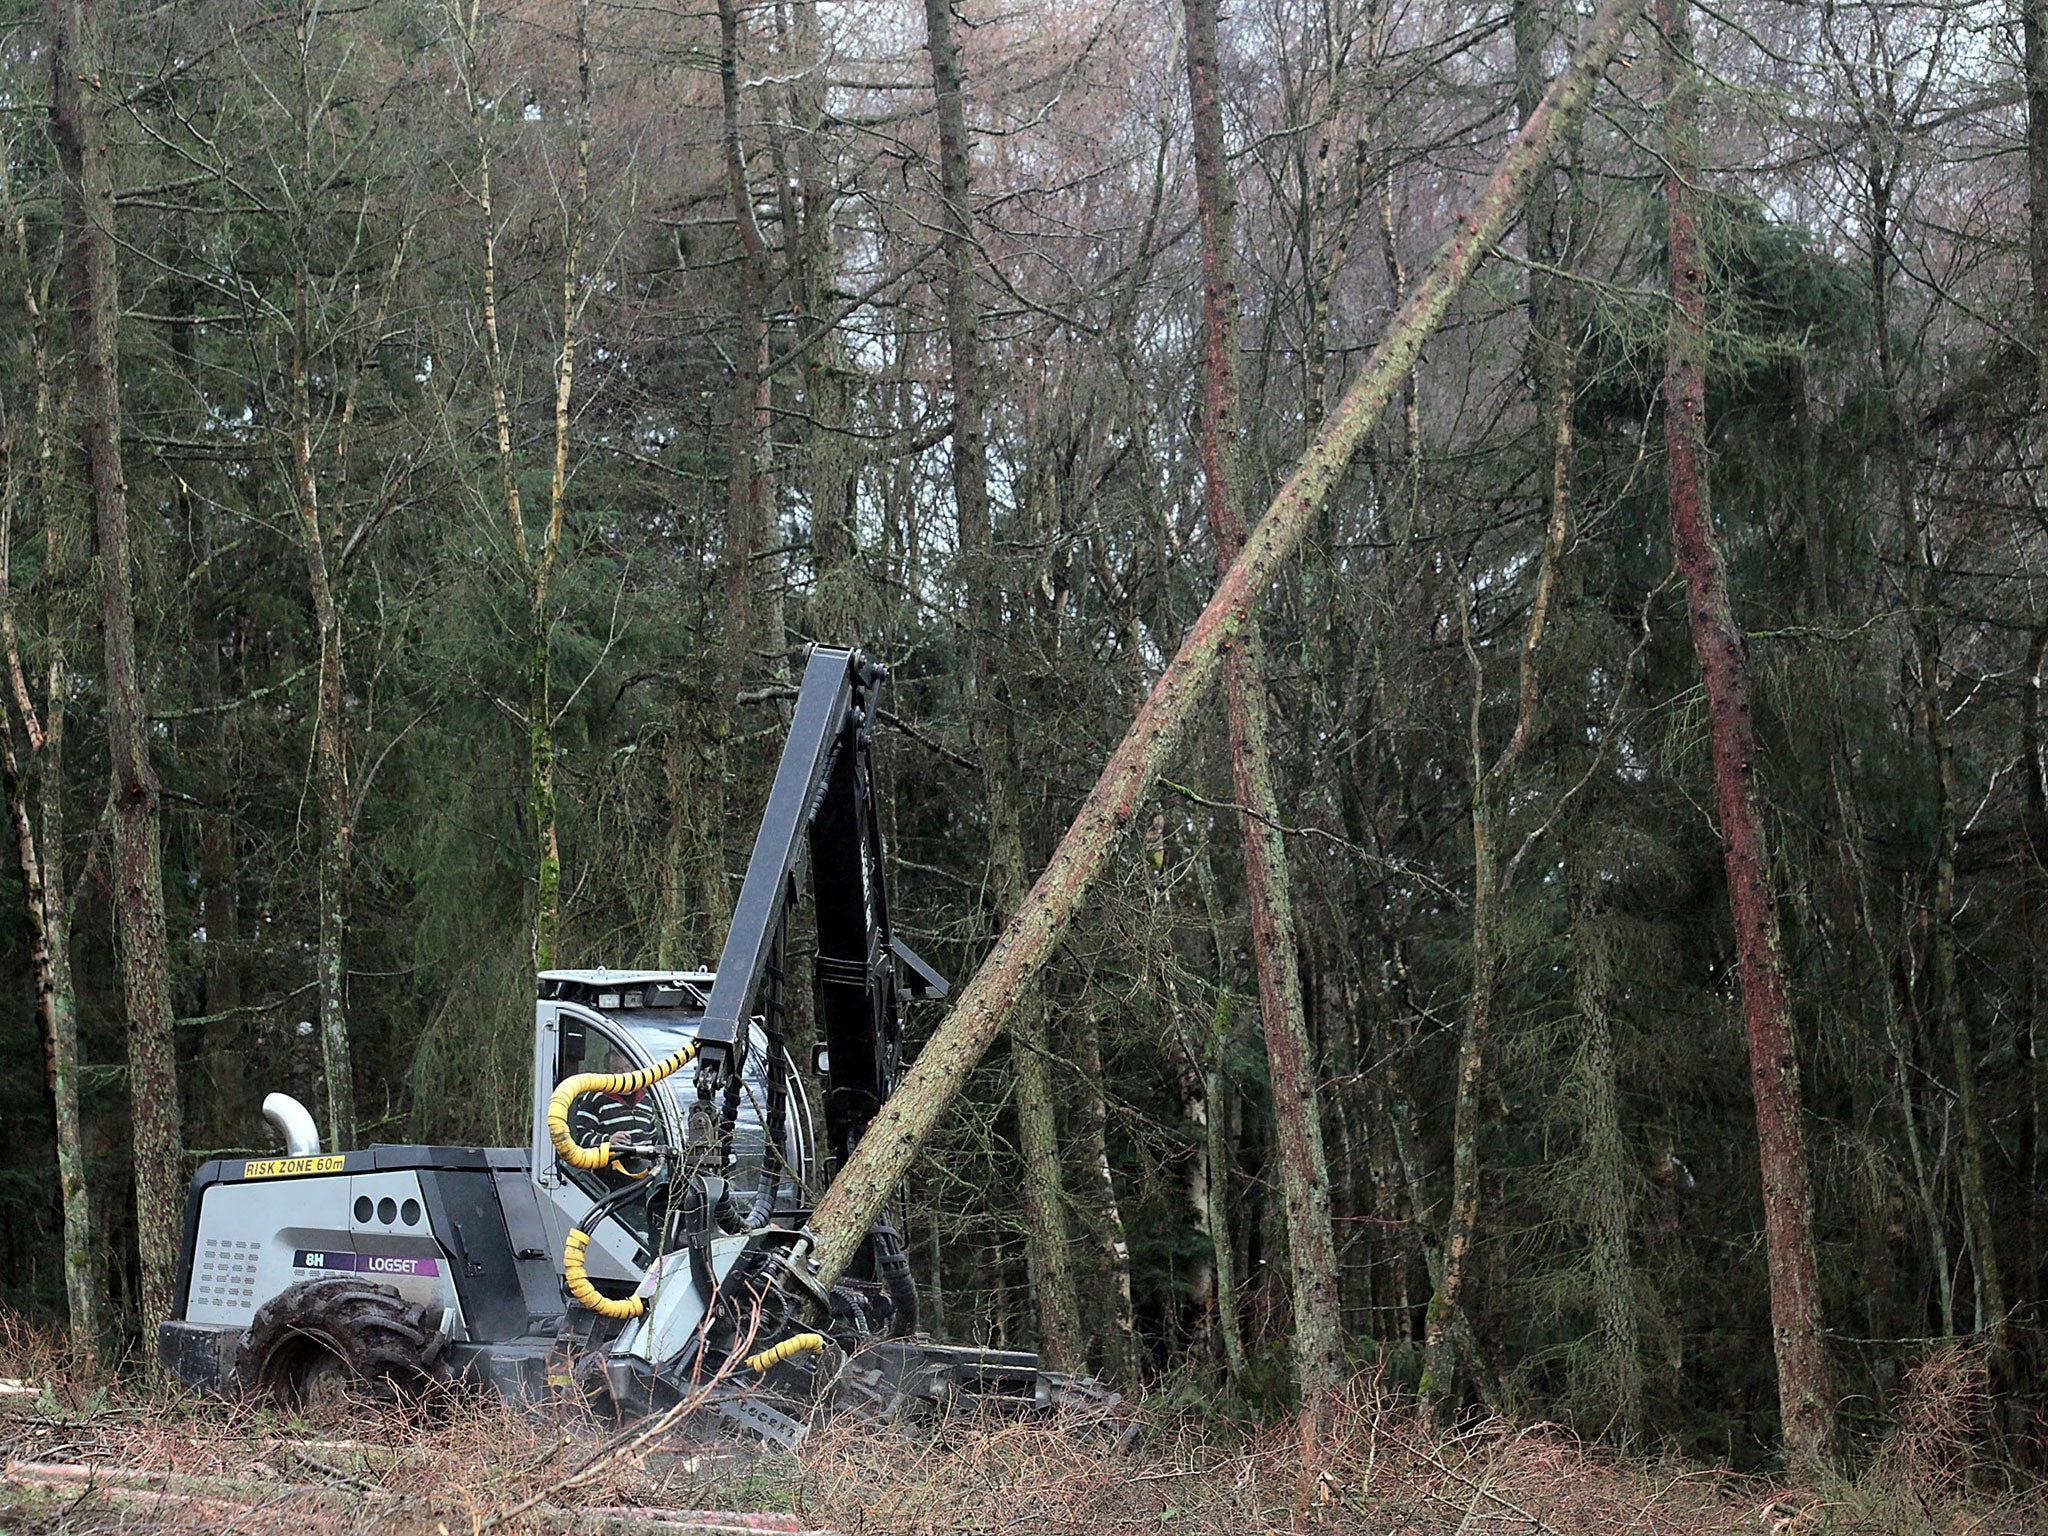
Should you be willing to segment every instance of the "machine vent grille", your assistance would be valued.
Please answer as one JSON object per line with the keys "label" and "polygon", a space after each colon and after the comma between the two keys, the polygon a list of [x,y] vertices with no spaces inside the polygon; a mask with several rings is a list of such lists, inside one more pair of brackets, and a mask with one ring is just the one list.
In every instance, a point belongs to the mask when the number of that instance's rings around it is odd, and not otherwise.
{"label": "machine vent grille", "polygon": [[256,1241],[207,1238],[192,1285],[192,1301],[230,1306],[253,1301],[260,1247]]}

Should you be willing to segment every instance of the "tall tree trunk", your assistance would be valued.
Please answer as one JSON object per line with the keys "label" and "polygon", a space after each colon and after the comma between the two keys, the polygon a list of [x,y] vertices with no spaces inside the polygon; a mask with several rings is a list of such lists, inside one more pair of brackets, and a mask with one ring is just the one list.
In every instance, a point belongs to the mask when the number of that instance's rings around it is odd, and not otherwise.
{"label": "tall tree trunk", "polygon": [[552,690],[552,578],[560,557],[565,523],[571,420],[578,328],[582,305],[581,260],[588,218],[592,65],[588,26],[588,0],[576,0],[574,25],[578,75],[576,164],[566,223],[559,315],[560,340],[554,366],[553,439],[548,520],[539,551],[525,562],[528,578],[530,647],[528,660],[529,796],[536,841],[536,901],[532,950],[535,970],[546,971],[556,964],[560,922],[561,859],[557,825]]}
{"label": "tall tree trunk", "polygon": [[1107,1144],[1108,1115],[1103,1083],[1099,1020],[1091,1013],[1074,1026],[1075,1116],[1079,1159],[1091,1196],[1086,1205],[1086,1224],[1094,1249],[1096,1335],[1101,1342],[1102,1372],[1115,1382],[1127,1384],[1136,1381],[1139,1363],[1129,1247]]}
{"label": "tall tree trunk", "polygon": [[[184,529],[191,573],[188,606],[196,710],[203,716],[198,775],[200,806],[196,808],[199,871],[198,918],[201,933],[203,1023],[193,1108],[205,1118],[187,1133],[212,1145],[232,1144],[248,1131],[246,1054],[241,1035],[239,972],[236,953],[238,918],[235,833],[229,809],[236,728],[233,710],[222,707],[223,679],[218,595],[215,580],[214,508],[192,492],[184,474],[174,469],[173,506],[177,522]],[[199,432],[205,397],[196,362],[197,283],[181,277],[170,284],[170,351],[182,384],[197,407],[187,429]],[[172,263],[182,270],[190,262],[190,247],[181,226]]]}
{"label": "tall tree trunk", "polygon": [[1504,231],[1553,138],[1580,110],[1638,16],[1639,0],[1607,0],[1587,23],[1573,65],[1560,75],[1372,352],[1316,440],[1247,537],[1245,546],[1167,665],[1023,903],[828,1190],[813,1218],[814,1252],[822,1277],[841,1275],[904,1173],[1057,945],[1113,850],[1118,847],[1258,603],[1263,599],[1472,272]]}
{"label": "tall tree trunk", "polygon": [[[971,148],[965,114],[964,71],[955,34],[951,0],[924,0],[939,139],[939,169],[945,207],[940,239],[952,402],[951,467],[961,573],[967,592],[967,642],[975,689],[975,737],[985,776],[990,844],[989,886],[1006,921],[1027,887],[1020,804],[1015,779],[1013,724],[998,643],[1004,616],[1003,598],[992,563],[992,531],[970,166]],[[1025,998],[1017,1014],[1013,1057],[1015,1099],[1025,1160],[1023,1192],[1042,1351],[1055,1365],[1077,1364],[1081,1343],[1078,1298],[1068,1245],[1060,1150],[1048,1063],[1050,1044],[1042,998]]]}
{"label": "tall tree trunk", "polygon": [[1055,1369],[1078,1369],[1085,1361],[1085,1339],[1068,1232],[1062,1174],[1065,1160],[1054,1104],[1050,1038],[1044,996],[1036,993],[1022,1001],[1012,1027],[1013,1088],[1022,1163],[1021,1182],[1028,1245],[1026,1255],[1038,1320],[1039,1348],[1047,1363]]}
{"label": "tall tree trunk", "polygon": [[1699,85],[1693,60],[1688,0],[1657,0],[1665,63],[1665,185],[1671,304],[1664,392],[1669,512],[1678,557],[1687,579],[1693,640],[1704,675],[1717,806],[1734,927],[1757,1124],[1780,1406],[1787,1464],[1801,1475],[1827,1467],[1835,1458],[1834,1400],[1821,1326],[1821,1307],[1797,1057],[1758,785],[1744,638],[1734,619],[1708,501],[1706,422],[1706,277],[1692,189],[1700,174],[1696,122]]}
{"label": "tall tree trunk", "polygon": [[70,680],[60,604],[68,561],[57,498],[51,494],[55,464],[55,400],[46,313],[32,261],[25,213],[16,201],[0,143],[0,192],[21,274],[33,395],[34,469],[31,486],[40,514],[43,547],[41,637],[47,657],[42,711],[38,714],[22,661],[10,574],[12,514],[18,495],[11,479],[0,504],[0,640],[4,638],[11,716],[28,748],[27,774],[19,767],[12,731],[4,732],[5,791],[15,828],[47,1085],[52,1101],[62,1225],[62,1246],[72,1367],[88,1381],[97,1371],[101,1329],[99,1260],[91,1234],[90,1201],[79,1095],[79,1043],[75,994],[69,955],[69,905],[64,876],[65,796],[63,730]]}
{"label": "tall tree trunk", "polygon": [[586,0],[578,0],[574,18],[579,81],[575,178],[567,210],[559,312],[560,342],[554,361],[553,436],[548,517],[537,551],[527,528],[520,485],[517,434],[499,323],[498,232],[494,203],[492,146],[485,121],[483,89],[476,75],[483,0],[472,0],[462,16],[464,86],[477,159],[476,200],[482,223],[482,315],[503,512],[527,595],[526,701],[528,717],[527,796],[534,834],[535,907],[530,949],[536,971],[554,966],[559,926],[560,859],[554,773],[551,582],[559,557],[565,518],[577,327],[581,309],[581,256],[587,222],[590,109],[592,84]]}
{"label": "tall tree trunk", "polygon": [[1976,1089],[1975,1051],[1958,986],[1955,931],[1957,818],[1956,770],[1941,680],[1941,634],[1931,586],[1934,577],[1928,531],[1922,526],[1915,487],[1915,421],[1907,398],[1904,371],[1891,337],[1890,291],[1893,178],[1880,146],[1872,143],[1867,178],[1871,297],[1881,379],[1892,419],[1889,453],[1898,536],[1902,540],[1918,695],[1917,708],[1934,770],[1936,813],[1929,965],[1929,998],[1934,1021],[1949,1043],[1954,1072],[1961,1155],[1960,1183],[1966,1245],[1974,1281],[1974,1329],[1989,1332],[2000,1374],[2006,1363],[2009,1321],[1987,1186],[1983,1122]]}
{"label": "tall tree trunk", "polygon": [[296,283],[292,367],[294,479],[318,646],[317,707],[313,731],[319,820],[319,847],[316,861],[319,904],[316,985],[331,1148],[341,1151],[356,1145],[355,1097],[347,1015],[346,908],[348,891],[352,811],[347,764],[347,729],[342,616],[331,576],[327,533],[323,527],[314,463],[310,392],[309,273],[301,264]]}
{"label": "tall tree trunk", "polygon": [[[1935,770],[1937,813],[1930,966],[1931,1009],[1949,1042],[1955,1077],[1961,1155],[1960,1181],[1966,1242],[1973,1276],[1976,1330],[1990,1335],[1996,1368],[2002,1375],[2007,1361],[2010,1322],[1987,1181],[1983,1118],[1976,1086],[1976,1053],[1958,984],[1955,939],[1957,814],[1956,766],[1945,717],[1946,704],[1939,680],[1941,664],[1938,619],[1929,605],[1923,533],[1915,517],[1902,531],[1914,548],[1908,567],[1909,601],[1913,607],[1920,712]],[[1912,518],[1911,490],[1902,495],[1905,513]]]}
{"label": "tall tree trunk", "polygon": [[[2027,169],[2032,340],[2036,364],[2035,402],[2037,434],[2048,419],[2048,0],[2026,0],[2022,7],[2023,64],[2027,96]],[[2043,1176],[2048,1173],[2048,1060],[2039,1013],[2041,961],[2039,941],[2030,945],[2029,984],[2035,1006],[2029,1008],[2020,1053],[2028,1065],[2026,1131],[2022,1177],[2025,1253],[2042,1253],[2044,1216]],[[2031,933],[2037,931],[2039,915],[2048,903],[2048,794],[2044,794],[2038,714],[2044,647],[2048,647],[2048,624],[2035,629],[2023,697],[2031,856],[2026,881]],[[2020,1265],[2021,1304],[2038,1300],[2042,1289],[2038,1265]],[[2039,1341],[2039,1324],[2030,1330]]]}
{"label": "tall tree trunk", "polygon": [[769,277],[767,248],[756,218],[742,130],[739,10],[737,0],[719,0],[723,153],[730,204],[740,244],[736,300],[737,324],[727,446],[725,549],[721,575],[725,608],[714,736],[722,743],[730,734],[730,715],[760,639],[758,608],[751,564],[761,544],[766,496],[764,358]]}
{"label": "tall tree trunk", "polygon": [[833,317],[838,276],[835,224],[839,198],[827,145],[827,47],[819,24],[817,0],[791,0],[788,8],[788,104],[794,148],[794,175],[779,150],[778,191],[784,207],[784,228],[796,232],[785,244],[792,301],[799,322],[796,338],[803,407],[809,422],[804,455],[814,581],[810,631],[834,644],[869,631],[874,623],[872,599],[856,581],[854,514],[863,452],[848,428],[850,406],[844,343]]}
{"label": "tall tree trunk", "polygon": [[[67,956],[68,924],[62,909],[62,888],[52,892],[39,851],[34,796],[10,730],[0,733],[0,774],[14,828],[29,935],[29,955],[43,1044],[46,1086],[52,1097],[63,1229],[62,1242],[72,1366],[89,1376],[97,1369],[99,1331],[97,1266],[92,1239],[78,1084],[79,1056],[75,1001]],[[19,718],[40,776],[53,776],[62,765],[50,750],[55,741],[39,729],[31,712]],[[8,662],[17,679],[21,677],[16,646],[10,633]],[[39,831],[44,839],[53,828],[47,819]],[[0,592],[0,603],[11,605],[11,597]],[[52,699],[52,721],[60,706]]]}
{"label": "tall tree trunk", "polygon": [[148,724],[137,678],[132,562],[122,459],[118,362],[120,308],[109,137],[98,82],[105,66],[97,0],[46,0],[45,15],[51,77],[50,121],[63,179],[64,263],[73,334],[76,408],[93,501],[101,581],[101,613],[114,843],[114,905],[126,1016],[142,1310],[148,1329],[170,1314],[185,1189],[160,848],[160,791],[148,754]]}
{"label": "tall tree trunk", "polygon": [[[1242,1106],[1227,1067],[1230,1047],[1236,1029],[1239,1001],[1228,985],[1219,985],[1205,1034],[1190,1049],[1200,1068],[1208,1174],[1206,1224],[1212,1250],[1218,1333],[1228,1384],[1241,1389],[1249,1371],[1241,1314],[1243,1268],[1232,1229],[1233,1183]],[[1199,822],[1193,868],[1208,926],[1217,976],[1229,976],[1231,947],[1225,937],[1222,909],[1205,825]]]}
{"label": "tall tree trunk", "polygon": [[[1453,1100],[1452,1187],[1444,1229],[1442,1269],[1426,1322],[1424,1396],[1441,1409],[1454,1401],[1457,1357],[1471,1342],[1464,1298],[1478,1241],[1482,1176],[1480,1148],[1488,1053],[1497,1024],[1497,999],[1503,978],[1508,870],[1501,864],[1498,846],[1517,768],[1536,732],[1541,701],[1540,659],[1569,529],[1574,392],[1568,288],[1553,272],[1559,264],[1560,201],[1553,164],[1546,161],[1529,188],[1524,221],[1531,262],[1528,339],[1524,353],[1544,449],[1540,484],[1545,526],[1534,590],[1522,638],[1516,720],[1507,745],[1488,763],[1481,731],[1486,678],[1466,613],[1464,640],[1473,683],[1468,728],[1473,789],[1470,817],[1473,852],[1472,981],[1462,1025]],[[1519,0],[1514,12],[1518,117],[1528,123],[1543,99],[1542,55],[1549,35],[1540,0]]]}
{"label": "tall tree trunk", "polygon": [[[1296,1390],[1304,1403],[1318,1402],[1342,1384],[1344,1360],[1328,1167],[1322,1132],[1315,1054],[1304,1015],[1290,881],[1269,742],[1268,700],[1258,617],[1249,616],[1224,662],[1233,787],[1239,809],[1246,887],[1272,1091],[1276,1146],[1287,1222]],[[1235,442],[1239,429],[1239,343],[1233,236],[1235,196],[1225,153],[1215,0],[1183,0],[1202,253],[1204,358],[1201,430],[1206,509],[1222,576],[1243,548],[1243,479]]]}
{"label": "tall tree trunk", "polygon": [[[2018,1031],[2017,1054],[2026,1065],[2027,1080],[2019,1167],[2022,1173],[2023,1253],[2042,1252],[2044,1216],[2043,1177],[2048,1174],[2048,1062],[2041,1013],[2044,999],[2042,946],[2038,939],[2028,946],[2025,1014]],[[2040,701],[2048,655],[2048,620],[2040,620],[2032,630],[2021,688],[2021,733],[2028,852],[2023,879],[2025,932],[2039,934],[2048,894],[2048,763],[2044,763]],[[2042,1295],[2042,1276],[2037,1265],[2020,1266],[2020,1283],[2014,1299],[2022,1316],[2032,1319]],[[2027,1329],[2034,1342],[2041,1338],[2038,1322]]]}
{"label": "tall tree trunk", "polygon": [[1190,1356],[1213,1374],[1224,1365],[1217,1305],[1216,1235],[1212,1219],[1211,1106],[1201,1059],[1174,989],[1169,987],[1166,1051],[1174,1072],[1182,1116],[1194,1129],[1198,1138],[1186,1149],[1182,1175],[1182,1189],[1196,1243],[1187,1271],[1186,1349]]}

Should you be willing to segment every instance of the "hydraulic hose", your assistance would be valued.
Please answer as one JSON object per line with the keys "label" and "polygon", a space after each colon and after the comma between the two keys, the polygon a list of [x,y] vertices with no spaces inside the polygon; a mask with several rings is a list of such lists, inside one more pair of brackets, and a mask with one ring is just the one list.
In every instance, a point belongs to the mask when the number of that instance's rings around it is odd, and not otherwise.
{"label": "hydraulic hose", "polygon": [[[572,1137],[567,1123],[574,1100],[589,1092],[636,1093],[678,1071],[697,1056],[698,1044],[691,1042],[652,1067],[626,1074],[578,1073],[563,1080],[551,1094],[546,1117],[550,1138],[559,1155],[575,1168],[594,1171],[616,1166],[612,1145],[608,1139],[594,1147],[583,1146]],[[622,1157],[636,1155],[630,1147],[618,1154]]]}
{"label": "hydraulic hose", "polygon": [[890,1331],[892,1336],[903,1337],[917,1333],[919,1320],[918,1294],[910,1260],[899,1233],[890,1224],[879,1222],[873,1230],[877,1274],[884,1284],[893,1304],[894,1314]]}
{"label": "hydraulic hose", "polygon": [[571,1296],[582,1305],[608,1318],[633,1319],[643,1314],[645,1301],[637,1295],[620,1300],[609,1298],[597,1291],[587,1275],[585,1257],[591,1239],[590,1234],[575,1227],[568,1234],[563,1253],[564,1283]]}
{"label": "hydraulic hose", "polygon": [[798,1354],[823,1350],[829,1341],[818,1332],[807,1332],[794,1335],[744,1360],[745,1368],[754,1371],[764,1371]]}

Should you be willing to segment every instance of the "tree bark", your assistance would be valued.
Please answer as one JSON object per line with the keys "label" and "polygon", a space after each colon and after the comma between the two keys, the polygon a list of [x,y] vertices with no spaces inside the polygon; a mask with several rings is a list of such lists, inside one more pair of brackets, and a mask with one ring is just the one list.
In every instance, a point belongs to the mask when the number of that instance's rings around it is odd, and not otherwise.
{"label": "tree bark", "polygon": [[[974,682],[975,742],[984,770],[990,845],[989,884],[1001,918],[1007,921],[1027,887],[1020,806],[1015,779],[1013,722],[998,644],[1005,610],[992,562],[992,532],[971,181],[971,146],[965,117],[964,70],[953,28],[952,0],[924,0],[939,141],[939,171],[945,206],[940,240],[952,403],[951,466],[961,576],[967,592],[967,645]],[[1026,1167],[1022,1190],[1042,1351],[1055,1366],[1077,1364],[1081,1345],[1078,1295],[1069,1248],[1060,1152],[1047,1058],[1051,1048],[1042,999],[1032,996],[1021,1001],[1013,1059],[1014,1094]]]}
{"label": "tree bark", "polygon": [[1166,1050],[1175,1075],[1182,1115],[1198,1136],[1186,1150],[1181,1185],[1198,1247],[1188,1263],[1185,1344],[1188,1354],[1214,1373],[1224,1366],[1217,1304],[1218,1294],[1215,1229],[1212,1221],[1211,1114],[1208,1086],[1199,1055],[1174,992],[1169,990]]}
{"label": "tree bark", "polygon": [[[1199,1065],[1207,1171],[1205,1223],[1212,1251],[1218,1339],[1228,1384],[1241,1388],[1249,1372],[1241,1316],[1241,1267],[1231,1221],[1240,1104],[1227,1068],[1230,1044],[1236,1028],[1239,1000],[1227,984],[1219,984],[1206,1032],[1199,1042],[1189,1042],[1190,1057]],[[1229,953],[1206,830],[1199,822],[1193,869],[1208,924],[1218,978],[1230,975]]]}
{"label": "tree bark", "polygon": [[1028,1244],[1026,1256],[1037,1312],[1040,1353],[1051,1368],[1066,1370],[1079,1369],[1085,1361],[1085,1340],[1068,1233],[1062,1179],[1064,1161],[1053,1096],[1049,1037],[1043,996],[1034,994],[1018,1009],[1012,1032],[1013,1087],[1022,1162],[1021,1188]]}
{"label": "tree bark", "polygon": [[1745,642],[1734,618],[1708,502],[1706,422],[1706,273],[1692,193],[1700,173],[1696,121],[1698,82],[1693,61],[1688,0],[1657,0],[1665,61],[1665,185],[1671,306],[1664,391],[1669,513],[1675,545],[1688,585],[1692,635],[1704,676],[1717,807],[1734,927],[1757,1124],[1780,1405],[1787,1463],[1799,1475],[1825,1469],[1835,1458],[1834,1401],[1824,1343],[1796,1043],[1790,1013],[1755,758]]}
{"label": "tree bark", "polygon": [[[1272,1091],[1276,1144],[1287,1223],[1296,1391],[1305,1404],[1321,1400],[1342,1384],[1344,1362],[1328,1167],[1323,1141],[1315,1054],[1304,1015],[1290,881],[1270,750],[1267,690],[1259,625],[1255,615],[1247,621],[1223,663],[1234,794],[1238,804],[1246,887]],[[1224,143],[1215,0],[1185,0],[1186,46],[1202,255],[1204,353],[1201,428],[1205,504],[1221,576],[1243,545],[1243,477],[1235,444],[1239,428],[1239,342],[1233,235],[1235,198]]]}
{"label": "tree bark", "polygon": [[148,722],[137,679],[132,560],[122,459],[118,357],[120,307],[108,132],[98,83],[103,65],[98,0],[45,0],[51,79],[50,121],[63,179],[64,263],[72,325],[78,430],[88,468],[101,573],[101,613],[114,852],[114,907],[126,1017],[142,1310],[149,1329],[170,1313],[185,1191],[160,847],[160,790],[148,754]]}
{"label": "tree bark", "polygon": [[1644,1428],[1644,1383],[1629,1232],[1634,1203],[1628,1148],[1622,1126],[1611,998],[1615,989],[1613,955],[1596,903],[1597,883],[1584,868],[1575,870],[1571,941],[1579,1044],[1573,1067],[1573,1092],[1581,1128],[1584,1170],[1579,1180],[1582,1228],[1586,1240],[1596,1332],[1597,1400],[1606,1406],[1606,1431],[1628,1449],[1640,1443]]}
{"label": "tree bark", "polygon": [[1108,1148],[1108,1109],[1103,1083],[1099,1020],[1091,1014],[1074,1026],[1075,1117],[1079,1158],[1090,1195],[1086,1208],[1086,1224],[1094,1249],[1094,1332],[1101,1343],[1101,1372],[1115,1383],[1130,1384],[1137,1380],[1139,1353],[1132,1286],[1130,1252]]}
{"label": "tree bark", "polygon": [[1639,14],[1640,0],[1607,0],[1588,23],[1572,66],[1559,76],[1365,363],[1319,435],[1248,536],[1243,549],[1174,654],[1022,905],[827,1192],[812,1221],[820,1275],[840,1276],[899,1180],[1058,943],[1152,788],[1257,602],[1262,600],[1472,272],[1506,228],[1556,133],[1578,113]]}

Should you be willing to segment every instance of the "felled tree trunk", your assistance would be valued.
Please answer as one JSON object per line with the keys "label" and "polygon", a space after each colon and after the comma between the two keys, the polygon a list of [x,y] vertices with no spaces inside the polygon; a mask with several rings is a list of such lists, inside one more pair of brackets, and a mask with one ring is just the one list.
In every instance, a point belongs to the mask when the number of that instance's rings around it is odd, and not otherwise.
{"label": "felled tree trunk", "polygon": [[953,1103],[969,1074],[1062,938],[1105,864],[1136,816],[1235,642],[1407,374],[1470,275],[1503,233],[1556,134],[1578,114],[1639,13],[1640,0],[1607,0],[1589,22],[1574,62],[1556,81],[1424,275],[1319,435],[1246,539],[1245,545],[1164,671],[1037,880],[949,1014],[835,1179],[813,1217],[814,1256],[827,1279],[841,1275],[910,1163]]}

